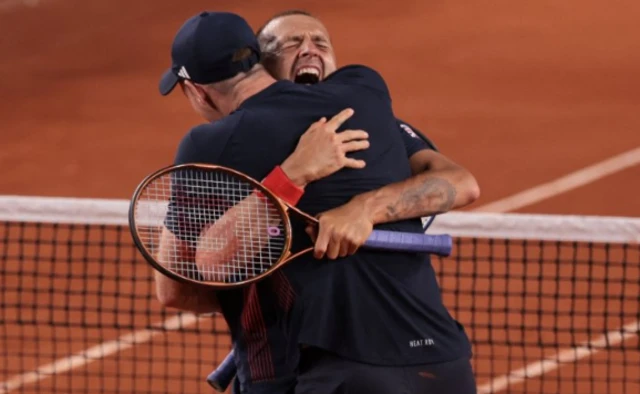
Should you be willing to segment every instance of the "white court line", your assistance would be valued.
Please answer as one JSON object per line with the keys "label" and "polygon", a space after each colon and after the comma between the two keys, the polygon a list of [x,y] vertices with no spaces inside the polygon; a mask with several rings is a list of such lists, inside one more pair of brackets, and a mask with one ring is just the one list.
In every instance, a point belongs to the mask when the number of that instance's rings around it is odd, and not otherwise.
{"label": "white court line", "polygon": [[634,166],[640,164],[640,146],[630,151],[615,156],[584,168],[552,181],[534,187],[488,204],[479,207],[473,210],[479,212],[506,212],[513,211],[555,196],[585,185],[612,174]]}
{"label": "white court line", "polygon": [[507,374],[494,378],[487,383],[478,388],[478,394],[486,394],[499,392],[514,384],[520,383],[528,379],[537,377],[560,368],[564,364],[573,363],[596,354],[603,350],[606,350],[606,346],[614,346],[628,339],[636,337],[640,332],[640,321],[637,321],[611,331],[595,339],[584,342],[578,346],[563,350],[547,358],[528,364],[523,368],[512,371]]}
{"label": "white court line", "polygon": [[20,388],[25,385],[45,379],[53,375],[63,373],[76,368],[84,366],[115,353],[128,349],[138,344],[142,344],[150,341],[156,336],[168,331],[174,331],[182,327],[194,324],[199,318],[192,314],[184,314],[174,316],[159,324],[154,326],[159,329],[154,330],[146,329],[133,332],[123,335],[117,339],[105,342],[64,358],[59,359],[49,364],[43,365],[34,370],[23,374],[17,375],[4,382],[0,382],[0,394],[5,394]]}
{"label": "white court line", "polygon": [[[579,170],[557,179],[537,186],[474,209],[479,212],[509,212],[558,195],[590,183],[612,174],[634,166],[640,164],[640,146],[630,151],[615,156]],[[639,335],[640,331],[640,320],[626,325],[576,347],[562,350],[548,358],[529,364],[522,368],[494,378],[478,388],[478,394],[497,393],[514,384],[520,383],[527,379],[534,378],[555,370],[567,363],[572,363],[600,352],[607,344],[614,345]]]}
{"label": "white court line", "polygon": [[[475,209],[477,211],[507,212],[560,194],[626,168],[640,163],[640,147],[633,150],[575,172],[556,180]],[[71,370],[131,347],[135,344],[141,344],[149,341],[160,332],[157,331],[143,330],[127,334],[114,341],[106,342],[71,356],[60,359],[51,364],[44,365],[35,370],[16,376],[5,382],[0,382],[0,394],[4,394],[28,384],[47,378],[53,374]],[[187,326],[194,323],[197,319],[194,315],[183,315],[182,327]],[[176,324],[177,317],[173,317],[164,322],[160,326],[172,326]],[[506,377],[498,377],[487,384],[499,379],[498,383],[507,378],[506,386],[516,382]],[[528,203],[518,204],[518,198],[524,198]],[[566,351],[574,352],[574,348]]]}

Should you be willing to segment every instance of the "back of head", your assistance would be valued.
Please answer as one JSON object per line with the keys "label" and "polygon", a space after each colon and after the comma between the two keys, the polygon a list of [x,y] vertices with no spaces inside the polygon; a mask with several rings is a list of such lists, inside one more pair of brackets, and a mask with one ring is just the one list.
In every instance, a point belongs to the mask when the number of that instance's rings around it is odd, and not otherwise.
{"label": "back of head", "polygon": [[166,95],[170,93],[179,81],[184,80],[203,85],[225,81],[234,77],[240,73],[250,71],[260,60],[260,51],[258,42],[250,26],[243,18],[236,14],[225,12],[202,12],[187,20],[178,31],[174,39],[171,52],[172,62],[171,68],[165,72],[160,81],[159,88],[161,94]]}

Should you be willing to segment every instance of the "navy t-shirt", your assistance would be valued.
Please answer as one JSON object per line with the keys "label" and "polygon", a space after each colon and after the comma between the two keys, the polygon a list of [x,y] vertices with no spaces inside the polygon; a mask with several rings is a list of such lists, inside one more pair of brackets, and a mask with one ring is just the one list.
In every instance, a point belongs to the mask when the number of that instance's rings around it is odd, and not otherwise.
{"label": "navy t-shirt", "polygon": [[[287,358],[288,352],[272,351],[304,344],[317,346],[363,362],[394,365],[448,361],[470,353],[470,347],[463,329],[451,317],[443,305],[428,254],[369,251],[362,249],[355,255],[333,261],[314,259],[310,253],[295,260],[267,279],[244,289],[221,291],[217,296],[234,339],[240,376],[251,382],[266,381],[291,372],[285,367],[296,361]],[[182,139],[176,158],[176,164],[194,162],[218,164],[236,169],[256,179],[262,179],[293,152],[300,137],[311,123],[324,116],[329,118],[348,106],[356,112],[342,127],[364,129],[369,133],[370,149],[352,153],[352,157],[365,160],[368,166],[360,170],[345,169],[308,185],[297,207],[312,215],[342,205],[356,195],[407,179],[411,174],[408,157],[412,153],[401,133],[389,132],[399,127],[391,107],[391,101],[386,84],[376,72],[364,66],[348,66],[337,71],[319,85],[300,85],[287,81],[279,81],[245,101],[238,110],[216,123],[197,126]],[[420,218],[384,224],[376,228],[403,231],[422,232]],[[294,225],[294,251],[312,244],[301,226]],[[286,335],[279,344],[275,334],[276,330],[285,330]]]}

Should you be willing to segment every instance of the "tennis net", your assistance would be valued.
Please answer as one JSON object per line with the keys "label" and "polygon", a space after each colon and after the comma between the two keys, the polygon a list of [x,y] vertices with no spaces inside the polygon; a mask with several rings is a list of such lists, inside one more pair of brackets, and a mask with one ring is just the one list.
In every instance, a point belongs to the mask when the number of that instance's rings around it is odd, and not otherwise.
{"label": "tennis net", "polygon": [[[0,393],[211,393],[204,379],[230,349],[226,324],[220,317],[179,314],[161,308],[155,298],[152,271],[133,246],[127,225],[128,201],[0,196]],[[474,363],[480,393],[639,393],[640,385],[640,219],[512,214],[448,213],[437,218],[429,232],[447,232],[455,237],[454,254],[448,258],[433,258],[445,302],[454,316],[464,325],[473,343]]]}

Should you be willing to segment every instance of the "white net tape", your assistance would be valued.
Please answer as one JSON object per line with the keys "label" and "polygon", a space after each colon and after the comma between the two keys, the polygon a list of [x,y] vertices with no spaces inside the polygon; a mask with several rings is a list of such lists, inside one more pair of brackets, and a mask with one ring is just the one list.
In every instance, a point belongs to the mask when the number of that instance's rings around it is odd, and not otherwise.
{"label": "white net tape", "polygon": [[[428,233],[446,233],[456,237],[490,238],[497,239],[529,239],[559,241],[572,241],[610,243],[640,243],[640,218],[591,216],[501,213],[451,212],[437,217],[429,229]],[[16,196],[0,196],[0,220],[16,222],[60,223],[75,224],[116,225],[127,226],[128,222],[129,201],[114,199],[93,199],[50,197]],[[165,206],[149,207],[154,210],[166,210]]]}

